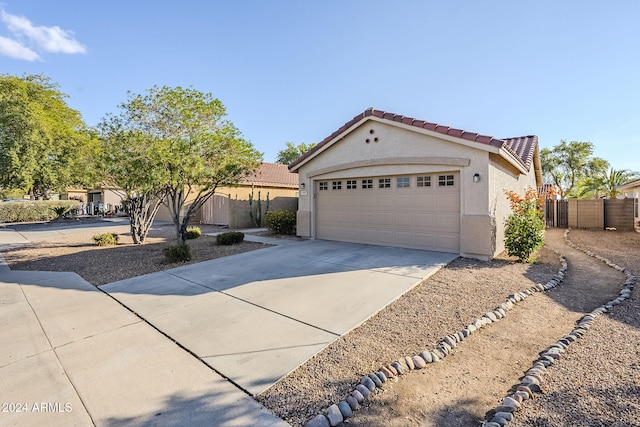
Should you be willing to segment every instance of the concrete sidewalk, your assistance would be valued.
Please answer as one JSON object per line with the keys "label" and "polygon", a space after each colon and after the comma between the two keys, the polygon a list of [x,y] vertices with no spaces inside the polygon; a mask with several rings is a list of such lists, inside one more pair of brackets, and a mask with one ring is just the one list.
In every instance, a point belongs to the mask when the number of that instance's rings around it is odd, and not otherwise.
{"label": "concrete sidewalk", "polygon": [[259,394],[339,337],[357,326],[457,256],[453,254],[347,243],[314,240],[310,241],[287,241],[282,245],[208,261],[103,285],[103,289],[249,393]]}
{"label": "concrete sidewalk", "polygon": [[229,382],[111,298],[73,273],[27,272],[5,270],[0,272],[0,400],[6,407],[0,414],[0,425],[97,426],[135,425],[140,426],[249,426],[284,426],[289,425],[275,416]]}

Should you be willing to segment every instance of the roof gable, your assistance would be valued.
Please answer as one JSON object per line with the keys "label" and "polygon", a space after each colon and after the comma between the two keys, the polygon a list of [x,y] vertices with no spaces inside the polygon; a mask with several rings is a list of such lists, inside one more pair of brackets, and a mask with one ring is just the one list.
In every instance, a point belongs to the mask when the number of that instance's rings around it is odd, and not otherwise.
{"label": "roof gable", "polygon": [[309,159],[313,158],[327,146],[336,141],[339,137],[343,136],[359,124],[370,118],[375,118],[382,121],[395,122],[455,138],[501,149],[509,153],[507,161],[515,161],[523,168],[528,171],[531,169],[538,144],[538,138],[534,135],[502,139],[454,128],[397,114],[369,108],[346,123],[310,150],[289,165],[289,170],[296,170]]}

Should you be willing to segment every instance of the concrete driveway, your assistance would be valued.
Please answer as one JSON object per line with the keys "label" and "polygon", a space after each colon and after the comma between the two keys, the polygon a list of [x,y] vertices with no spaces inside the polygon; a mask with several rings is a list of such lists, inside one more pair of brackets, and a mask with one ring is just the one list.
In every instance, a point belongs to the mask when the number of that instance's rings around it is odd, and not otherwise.
{"label": "concrete driveway", "polygon": [[107,284],[101,288],[162,332],[196,355],[206,363],[248,393],[255,395],[262,392],[343,334],[356,327],[424,279],[455,258],[455,254],[316,240],[300,242],[286,241],[281,245]]}

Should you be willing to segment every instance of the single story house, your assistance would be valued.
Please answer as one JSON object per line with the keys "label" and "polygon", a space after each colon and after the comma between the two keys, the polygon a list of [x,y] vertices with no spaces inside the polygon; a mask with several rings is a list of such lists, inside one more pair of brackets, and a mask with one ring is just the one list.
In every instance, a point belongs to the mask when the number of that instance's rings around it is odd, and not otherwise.
{"label": "single story house", "polygon": [[370,108],[353,118],[309,151],[289,165],[290,171],[298,173],[300,189],[297,216],[297,234],[304,237],[457,253],[467,257],[489,260],[504,250],[504,221],[511,212],[505,191],[512,190],[522,194],[528,189],[542,187],[542,176],[537,137],[532,135],[514,138],[500,139]]}
{"label": "single story house", "polygon": [[638,205],[638,201],[640,198],[640,179],[635,180],[620,186],[618,188],[624,198],[632,198],[636,199],[634,206],[634,219],[635,223],[639,225],[640,217]]}
{"label": "single story house", "polygon": [[79,200],[82,204],[81,213],[89,215],[123,213],[121,201],[123,193],[116,187],[103,183],[91,189],[76,187],[68,187],[65,192],[60,194],[60,200]]}

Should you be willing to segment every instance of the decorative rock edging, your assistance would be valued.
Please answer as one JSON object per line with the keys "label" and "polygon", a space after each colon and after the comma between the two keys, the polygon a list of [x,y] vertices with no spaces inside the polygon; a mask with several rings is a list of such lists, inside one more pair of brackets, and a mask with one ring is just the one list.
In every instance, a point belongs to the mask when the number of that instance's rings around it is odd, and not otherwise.
{"label": "decorative rock edging", "polygon": [[567,245],[583,252],[592,257],[625,274],[626,278],[618,297],[610,301],[581,317],[572,331],[540,353],[540,357],[534,362],[532,367],[526,372],[520,383],[515,388],[515,392],[505,397],[501,405],[495,408],[485,427],[504,427],[513,419],[513,413],[521,409],[523,401],[533,398],[535,394],[541,392],[542,379],[547,367],[552,365],[566,350],[571,342],[575,341],[583,336],[598,316],[609,311],[613,307],[618,305],[630,297],[637,280],[636,276],[629,270],[616,264],[609,260],[577,245],[568,238],[570,228],[564,232],[564,240]]}
{"label": "decorative rock edging", "polygon": [[[465,339],[476,331],[502,319],[513,309],[515,304],[523,301],[529,296],[537,292],[543,292],[553,289],[562,283],[567,267],[566,257],[556,252],[560,259],[562,266],[556,275],[544,285],[539,283],[525,290],[509,295],[505,301],[493,310],[486,313],[463,329],[450,335],[443,337],[434,349],[422,351],[417,355],[403,357],[396,361],[381,367],[378,371],[363,376],[353,391],[344,400],[332,405],[306,423],[304,427],[333,427],[337,426],[352,415],[376,388],[380,388],[388,379],[402,375],[407,371],[423,369],[429,364],[439,362],[445,358]],[[511,412],[503,416],[511,419]],[[555,360],[553,355],[548,357]],[[532,378],[537,379],[533,374]]]}

